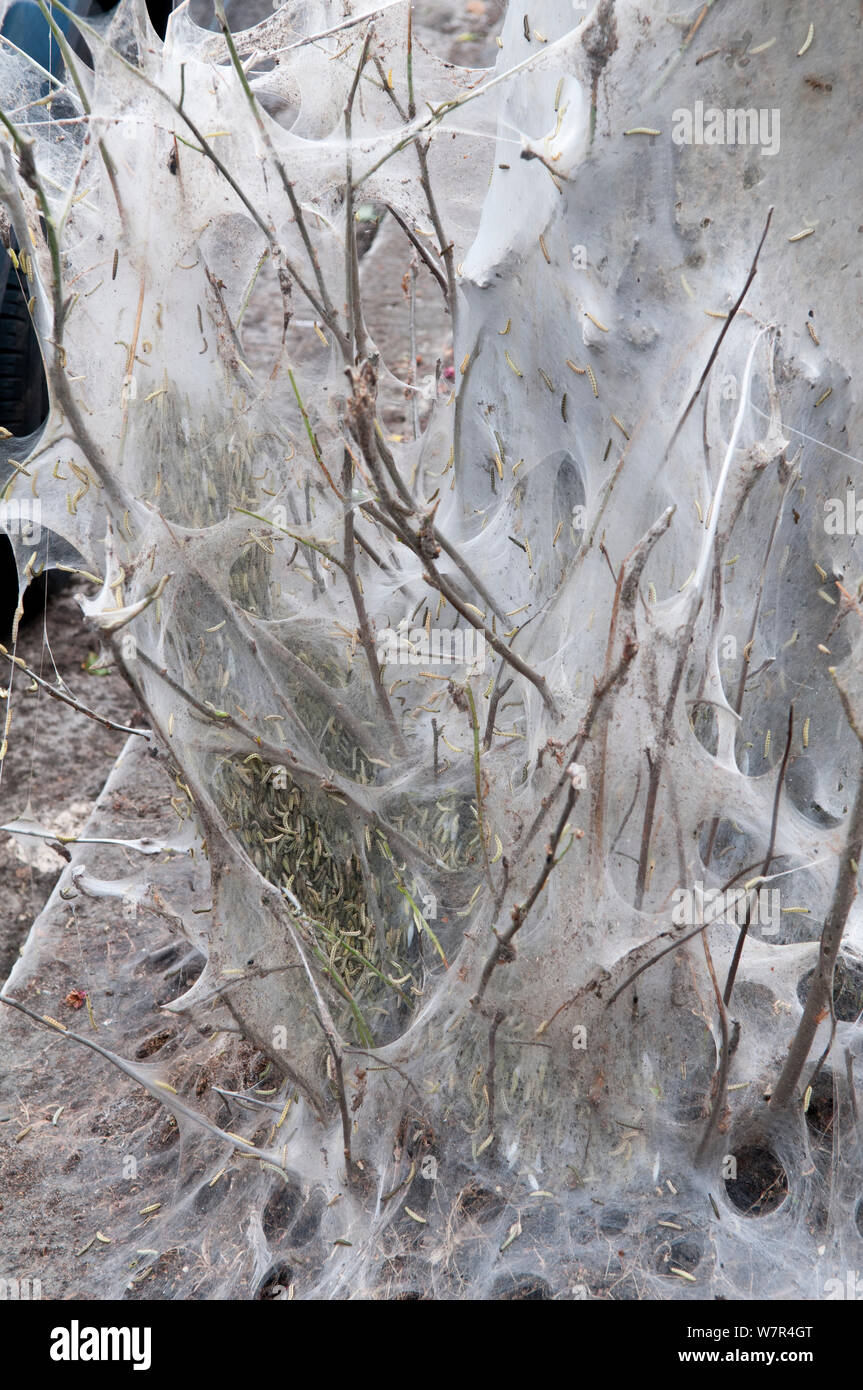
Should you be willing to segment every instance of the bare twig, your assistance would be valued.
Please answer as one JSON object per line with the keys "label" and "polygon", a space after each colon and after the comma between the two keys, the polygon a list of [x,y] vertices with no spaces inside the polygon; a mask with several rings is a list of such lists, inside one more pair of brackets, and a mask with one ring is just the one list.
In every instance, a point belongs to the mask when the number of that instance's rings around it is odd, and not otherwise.
{"label": "bare twig", "polygon": [[715,969],[705,932],[702,936],[702,944],[715,996],[720,1023],[721,1036],[720,1059],[719,1069],[715,1079],[715,1092],[707,1125],[696,1153],[696,1165],[700,1166],[717,1127],[724,1108],[727,1091],[727,1082],[731,1056],[727,1008],[720,991]]}
{"label": "bare twig", "polygon": [[[478,1008],[496,966],[512,959],[511,942],[520,929],[544,888],[552,871],[558,862],[557,849],[579,794],[572,780],[565,804],[548,844],[542,869],[532,889],[523,903],[512,906],[510,926],[497,937],[498,943],[487,959],[476,994],[470,999],[473,1006]],[[577,761],[590,735],[594,721],[605,697],[624,677],[637,651],[637,646],[633,639],[627,637],[618,663],[602,682],[596,685],[588,712],[583,720],[576,744],[574,757]]]}
{"label": "bare twig", "polygon": [[666,457],[674,445],[709,375],[725,337],[756,275],[758,262],[770,225],[774,209],[772,205],[768,211],[766,222],[743,288],[723,324],[698,383],[673,433],[666,450]]}
{"label": "bare twig", "polygon": [[655,751],[647,750],[649,774],[634,895],[635,910],[641,910],[647,881],[652,833],[665,755],[671,736],[675,708],[688,656],[692,631],[698,611],[693,610],[679,639],[676,659],[669,690],[666,695]]}
{"label": "bare twig", "polygon": [[[830,1013],[835,969],[848,915],[857,892],[857,883],[863,840],[863,775],[858,780],[857,792],[848,827],[845,845],[840,859],[832,901],[824,923],[819,946],[819,957],[810,985],[803,1014],[770,1100],[771,1108],[776,1111],[786,1108],[793,1098],[819,1024]],[[850,725],[863,748],[863,734],[858,726],[846,692],[837,680],[836,686]]]}
{"label": "bare twig", "polygon": [[479,726],[474,696],[469,680],[464,686],[470,710],[473,745],[473,755],[477,812],[477,821],[486,877],[490,890],[494,895],[494,887],[488,855],[486,839],[486,830],[484,818],[480,753]]}
{"label": "bare twig", "polygon": [[[381,669],[364,599],[356,573],[354,514],[352,506],[347,500],[344,507],[343,550],[343,562],[341,567],[346,579],[357,616],[359,639],[366,657],[376,698],[392,733],[397,748],[401,753],[405,753],[405,745],[382,680]],[[342,480],[345,497],[349,498],[352,482],[352,459],[345,449]]]}
{"label": "bare twig", "polygon": [[558,718],[560,713],[556,702],[548,687],[545,676],[539,674],[492,631],[483,620],[469,610],[457,594],[451,584],[438,571],[432,560],[426,557],[426,570],[422,577],[441,593],[463,618],[478,630],[482,631],[487,642],[515,670],[524,677],[536,688],[553,717]]}
{"label": "bare twig", "polygon": [[74,1032],[50,1017],[38,1014],[18,1001],[0,992],[0,1002],[23,1014],[32,1021],[49,1029],[57,1035],[86,1047],[108,1061],[146,1090],[176,1116],[180,1115],[206,1130],[239,1152],[287,1171],[282,1155],[274,1151],[260,1150],[236,1134],[228,1134],[201,1112],[188,1105],[168,1087],[160,1086],[143,1077],[138,1069],[121,1057],[92,1039]]}
{"label": "bare twig", "polygon": [[345,242],[346,301],[348,306],[350,326],[351,360],[356,364],[365,353],[365,332],[362,314],[358,254],[354,208],[353,159],[351,146],[353,106],[358,85],[368,59],[372,28],[365,35],[358,63],[343,113],[345,127],[346,149],[345,215],[346,219]]}
{"label": "bare twig", "polygon": [[410,278],[409,287],[409,333],[410,361],[408,378],[411,389],[411,417],[413,437],[416,441],[420,436],[420,417],[417,387],[417,346],[416,323],[417,291],[418,262],[416,256],[412,256],[409,271]]}
{"label": "bare twig", "polygon": [[495,1123],[495,1063],[496,1039],[498,1030],[505,1017],[503,1010],[497,1009],[494,1014],[490,1024],[488,1045],[489,1053],[486,1077],[486,1087],[488,1103],[488,1120],[490,1136],[494,1137]]}
{"label": "bare twig", "polygon": [[[773,522],[758,581],[750,623],[748,641],[743,645],[741,669],[733,710],[736,716],[740,720],[753,647],[756,635],[768,565],[779,527],[783,509],[781,501]],[[722,609],[722,583],[721,570],[718,554],[714,570],[714,628]],[[710,864],[721,819],[716,815],[711,823],[704,854],[704,865]],[[734,515],[729,521],[729,530],[732,528],[744,505],[749,489],[740,497]],[[783,500],[793,480],[794,475],[790,475],[783,493]],[[695,703],[708,703],[701,698]]]}
{"label": "bare twig", "polygon": [[87,717],[116,732],[137,735],[149,740],[152,731],[119,724],[113,721],[86,706],[65,691],[52,685],[34,671],[20,658],[13,655],[0,643],[0,653],[21,670],[51,697],[67,705]]}
{"label": "bare twig", "polygon": [[[453,242],[447,242],[431,183],[428,165],[428,147],[431,136],[424,146],[419,133],[413,138],[420,171],[420,182],[438,241],[438,254],[443,259],[446,273],[445,286],[445,299],[451,315],[454,337],[457,330],[456,318],[457,306]],[[405,112],[379,67],[385,90],[390,97],[403,121],[413,121],[416,113],[412,67],[412,18],[408,17],[407,72],[409,95],[408,111]],[[414,238],[404,223],[397,217],[400,224],[413,242]],[[422,252],[423,248],[416,246]]]}
{"label": "bare twig", "polygon": [[[441,575],[435,564],[437,539],[431,514],[426,516],[415,534],[409,527],[406,517],[415,511],[413,501],[398,474],[392,457],[375,430],[374,405],[377,381],[373,365],[365,360],[357,373],[351,374],[354,389],[348,403],[348,418],[351,430],[360,447],[379,492],[386,514],[376,505],[364,504],[363,510],[390,530],[426,564],[423,580],[439,591],[464,619],[483,634],[489,645],[515,669],[535,686],[552,714],[556,717],[559,711],[544,677],[536,672],[486,625],[481,615],[465,603],[449,580]],[[404,500],[404,506],[390,496],[380,464],[381,460]]]}
{"label": "bare twig", "polygon": [[[594,720],[597,706],[597,694],[601,698],[610,685],[614,671],[618,669],[615,655],[619,646],[625,655],[635,641],[632,623],[640,579],[652,549],[671,523],[675,507],[669,507],[649,529],[625,559],[618,576],[606,649],[604,676],[599,683],[595,682],[594,694],[584,719],[566,745],[577,749],[573,755],[576,759],[584,743],[584,732]],[[524,854],[556,799],[569,779],[565,771],[560,777],[552,795],[546,798],[521,842],[520,854]],[[618,643],[617,632],[622,619],[629,623],[622,644]]]}
{"label": "bare twig", "polygon": [[328,324],[337,336],[343,353],[347,354],[347,339],[338,325],[338,316],[330,296],[321,270],[318,256],[311,239],[305,217],[293,185],[273,145],[266,125],[261,116],[259,103],[249,83],[238,54],[225,14],[223,0],[214,0],[216,12],[231,60],[249,103],[261,137],[274,163],[290,203],[294,218],[315,277],[322,303],[326,311]]}
{"label": "bare twig", "polygon": [[853,1073],[853,1058],[849,1048],[845,1048],[844,1053],[846,1076],[852,1113],[855,1125],[859,1125],[858,1105]]}
{"label": "bare twig", "polygon": [[[336,1081],[337,1097],[342,1127],[344,1154],[349,1182],[358,1176],[351,1154],[351,1126],[346,1097],[342,1060],[343,1046],[326,1003],[316,981],[292,922],[287,918],[287,924],[316,1003],[316,1015],[325,1037],[333,1062]],[[301,904],[291,892],[283,887],[280,891],[298,914],[303,915]]]}
{"label": "bare twig", "polygon": [[449,293],[446,278],[434,261],[427,249],[395,208],[391,204],[387,204],[387,209],[413,246],[430,272],[439,284],[447,302]]}
{"label": "bare twig", "polygon": [[[773,807],[770,835],[767,850],[761,872],[762,877],[768,873],[773,859],[781,796],[790,754],[793,729],[793,704],[789,707],[788,726],[785,750],[777,779]],[[723,997],[726,1006],[730,1003],[739,964],[750,924],[751,914],[751,904],[747,902],[745,917],[739,933],[725,986]]]}
{"label": "bare twig", "polygon": [[420,171],[420,181],[438,241],[439,252],[444,261],[448,290],[448,302],[452,321],[454,338],[457,333],[457,300],[454,253],[452,241],[447,241],[432,187],[428,165],[428,144],[424,147],[418,138],[415,145]]}
{"label": "bare twig", "polygon": [[483,745],[486,750],[490,748],[493,738],[495,721],[499,702],[512,686],[513,680],[512,676],[501,684],[500,677],[504,668],[504,664],[501,660],[496,677],[490,700],[487,720],[483,740]]}
{"label": "bare twig", "polygon": [[[678,937],[631,973],[606,1001],[606,1008],[610,1007],[620,996],[642,974],[656,964],[667,955],[705,931],[714,919],[710,918],[696,926],[690,931]],[[751,864],[736,872],[730,879],[725,882],[720,890],[720,894],[727,892],[737,880],[758,867],[758,864]],[[652,945],[668,933],[662,933],[646,945]]]}
{"label": "bare twig", "polygon": [[[454,562],[482,600],[501,621],[505,616],[500,605],[456,547],[434,524],[434,514],[432,510],[428,523],[431,536],[436,543]],[[379,423],[375,418],[374,425],[374,446],[384,464],[387,473],[404,505],[407,515],[413,514],[417,509],[415,502],[399,473],[391,451],[385,443]],[[392,500],[388,496],[385,482],[379,472],[372,471],[380,491],[382,503],[392,509]],[[403,526],[404,538],[415,549],[419,538],[415,537]]]}

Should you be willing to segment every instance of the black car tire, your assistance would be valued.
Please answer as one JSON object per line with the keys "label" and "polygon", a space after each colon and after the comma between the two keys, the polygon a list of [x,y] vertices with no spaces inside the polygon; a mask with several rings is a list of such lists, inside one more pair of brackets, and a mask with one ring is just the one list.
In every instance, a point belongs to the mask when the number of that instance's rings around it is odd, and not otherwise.
{"label": "black car tire", "polygon": [[[0,424],[15,437],[29,436],[42,424],[48,413],[48,392],[40,351],[28,310],[24,289],[16,272],[11,269],[0,306]],[[0,534],[0,631],[4,637],[11,628],[18,597],[18,579],[11,543],[5,535]],[[65,576],[51,570],[30,585],[25,596],[25,616],[29,617],[44,606],[46,594],[61,587]]]}
{"label": "black car tire", "polygon": [[48,414],[48,393],[39,347],[29,314],[24,290],[14,270],[9,277],[0,308],[0,425],[16,436],[28,435],[37,429]]}

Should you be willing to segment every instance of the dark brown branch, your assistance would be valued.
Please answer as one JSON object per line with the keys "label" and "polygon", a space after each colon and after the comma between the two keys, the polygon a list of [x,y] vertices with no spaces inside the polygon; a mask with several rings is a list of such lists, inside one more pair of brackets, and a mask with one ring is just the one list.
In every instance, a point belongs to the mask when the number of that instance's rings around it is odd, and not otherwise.
{"label": "dark brown branch", "polygon": [[[343,555],[342,569],[350,591],[358,622],[358,636],[366,657],[376,698],[393,735],[397,749],[402,753],[406,751],[404,742],[381,678],[381,669],[364,599],[359,584],[356,572],[356,555],[353,507],[346,501],[344,508]],[[345,497],[349,497],[352,484],[352,459],[347,448],[344,453],[342,484]]]}
{"label": "dark brown branch", "polygon": [[428,208],[438,241],[439,251],[444,261],[448,291],[448,300],[452,322],[454,339],[457,331],[457,298],[453,242],[447,242],[434,195],[429,173],[427,147],[423,148],[418,137],[415,144],[420,170],[420,182],[425,194]]}
{"label": "dark brown branch", "polygon": [[[617,641],[617,630],[622,617],[632,622],[641,577],[648,558],[655,544],[669,527],[675,508],[668,508],[650,528],[625,559],[618,576],[606,649],[605,666],[605,675],[597,688],[603,688],[612,663]],[[552,805],[567,781],[567,774],[562,773],[551,797],[543,799],[543,803],[521,843],[519,852],[522,856],[529,846]],[[581,746],[580,742],[585,721],[580,724],[578,731],[568,742],[566,747]],[[586,717],[591,717],[592,703]]]}
{"label": "dark brown branch", "polygon": [[[429,524],[432,538],[458,567],[476,592],[502,622],[505,616],[501,607],[456,547],[435,525],[432,512]],[[416,510],[416,504],[400,475],[393,455],[383,439],[380,431],[376,429],[374,433],[375,447],[406,509],[412,515]],[[384,483],[376,477],[381,493],[382,502],[391,507]],[[416,538],[412,538],[412,544],[416,547]]]}
{"label": "dark brown branch", "polygon": [[725,1103],[731,1055],[727,1008],[720,991],[715,969],[707,940],[706,933],[701,938],[715,996],[720,1023],[721,1040],[719,1069],[716,1076],[715,1091],[708,1122],[696,1153],[696,1167],[701,1165],[720,1119]]}
{"label": "dark brown branch", "polygon": [[505,1017],[504,1011],[497,1009],[491,1021],[489,1031],[489,1053],[486,1077],[486,1086],[488,1105],[488,1120],[490,1136],[494,1137],[495,1115],[495,1064],[496,1036],[500,1025]]}
{"label": "dark brown branch", "polygon": [[[386,515],[375,505],[362,503],[362,509],[390,530],[426,564],[423,580],[441,593],[463,618],[483,634],[490,646],[537,689],[550,712],[557,718],[558,710],[544,677],[535,672],[525,661],[508,647],[463,600],[450,582],[441,575],[434,562],[437,548],[432,513],[424,517],[416,534],[408,528],[406,517],[415,511],[413,501],[399,476],[390,451],[383,446],[375,428],[374,405],[377,383],[373,365],[366,360],[357,373],[350,373],[354,390],[348,402],[348,419],[351,430],[360,447],[379,493],[381,505],[386,509]],[[390,496],[381,466],[381,460],[404,501],[403,505]]]}
{"label": "dark brown branch", "polygon": [[[348,353],[348,342],[338,323],[338,316],[327,289],[320,266],[319,259],[312,243],[303,212],[292,183],[273,145],[265,124],[261,116],[259,104],[240,61],[225,14],[223,0],[216,0],[216,12],[229,54],[251,108],[260,135],[275,165],[284,189],[288,197],[294,218],[315,277],[324,311],[323,320],[333,331],[346,358]],[[295,274],[295,278],[302,289],[302,284]]]}
{"label": "dark brown branch", "polygon": [[[432,187],[428,166],[428,146],[421,145],[421,136],[417,134],[411,138],[416,150],[420,171],[420,181],[438,242],[438,253],[444,261],[446,275],[444,293],[450,312],[455,337],[457,307],[453,242],[447,242]],[[409,17],[408,48],[407,52],[409,101],[407,114],[385,78],[379,62],[378,67],[386,91],[403,121],[413,120],[415,116],[415,104],[412,71],[412,24]],[[404,230],[410,235],[407,228],[397,217]],[[423,248],[417,246],[424,256]]]}
{"label": "dark brown branch", "polygon": [[[810,985],[802,1017],[770,1101],[772,1110],[779,1111],[788,1106],[794,1095],[819,1024],[830,1013],[835,969],[847,919],[857,891],[857,881],[863,841],[863,776],[860,776],[844,849],[841,857],[832,901],[823,928],[819,946],[819,958]],[[863,747],[863,736],[857,724],[845,690],[836,682],[838,692],[850,724]]]}
{"label": "dark brown branch", "polygon": [[[761,872],[762,879],[768,874],[773,859],[781,796],[791,749],[793,726],[793,704],[789,707],[788,728],[785,749],[777,780],[774,798],[770,835],[767,850]],[[726,982],[723,998],[726,1005],[730,1003],[737,972],[751,919],[751,908],[748,902],[743,924],[741,927]]]}
{"label": "dark brown branch", "polygon": [[351,1153],[351,1124],[347,1104],[343,1072],[343,1066],[341,1054],[334,1040],[327,1034],[327,1041],[331,1054],[336,1075],[336,1082],[343,1137],[343,1150],[349,1179],[354,1177],[354,1166]]}
{"label": "dark brown branch", "polygon": [[[544,888],[552,871],[558,862],[557,849],[580,792],[569,778],[570,786],[564,807],[548,844],[542,869],[526,900],[512,908],[510,926],[497,937],[498,944],[491,952],[484,967],[477,992],[470,1001],[474,1007],[479,1007],[495,967],[512,959],[510,945]],[[576,762],[590,735],[594,721],[604,698],[624,677],[638,649],[633,638],[626,638],[619,661],[612,671],[595,687],[588,712],[583,721],[574,752]]]}
{"label": "dark brown branch", "polygon": [[362,315],[358,252],[354,211],[353,163],[351,147],[353,106],[358,86],[368,58],[372,27],[366,31],[359,60],[344,109],[346,157],[345,214],[346,218],[345,245],[346,298],[349,310],[352,341],[352,360],[357,363],[365,352],[365,332]]}
{"label": "dark brown branch", "polygon": [[[716,919],[712,918],[701,923],[688,932],[677,938],[640,966],[616,989],[606,1002],[605,1008],[611,1007],[624,991],[642,974],[670,953],[702,933]],[[738,879],[759,866],[752,863],[734,874],[721,888],[720,893],[724,895]],[[661,939],[666,933],[662,933],[646,945],[650,945]]]}
{"label": "dark brown branch", "polygon": [[[743,648],[741,670],[733,710],[740,719],[751,658],[752,649],[756,635],[768,565],[779,527],[785,498],[793,480],[793,475],[790,471],[779,507],[774,518],[759,577],[749,631],[749,637]],[[714,565],[714,604],[713,627],[715,632],[722,608],[722,584],[721,569],[718,553]],[[715,816],[711,823],[704,856],[705,866],[711,861],[721,818]],[[749,495],[750,488],[748,487],[738,499],[734,514],[729,519],[727,534],[731,533]],[[753,484],[756,475],[752,474]]]}
{"label": "dark brown branch", "polygon": [[278,1156],[266,1150],[260,1150],[240,1136],[227,1133],[200,1111],[188,1105],[177,1095],[153,1086],[151,1082],[140,1074],[140,1070],[120,1056],[92,1039],[73,1031],[49,1016],[38,1014],[19,1001],[0,993],[0,1002],[19,1012],[32,1021],[69,1040],[85,1047],[108,1061],[138,1084],[174,1114],[183,1116],[247,1156],[276,1165],[284,1170],[284,1164]]}
{"label": "dark brown branch", "polygon": [[852,1113],[855,1125],[859,1124],[858,1108],[856,1090],[853,1074],[853,1058],[850,1049],[846,1047],[844,1054],[847,1081]]}
{"label": "dark brown branch", "polygon": [[771,222],[774,209],[772,205],[768,211],[766,222],[759,242],[744,286],[722,327],[697,385],[669,442],[666,452],[666,457],[674,445],[709,375],[725,337],[756,275],[758,262]]}
{"label": "dark brown branch", "polygon": [[448,288],[446,278],[435,263],[428,250],[397,211],[391,204],[387,204],[387,209],[393,217],[423,261],[429,271],[437,281],[448,303]]}
{"label": "dark brown branch", "polygon": [[15,657],[0,643],[0,653],[21,670],[51,697],[67,705],[87,717],[116,732],[138,735],[147,739],[151,738],[151,731],[119,724],[99,714],[81,703],[64,691],[52,685],[30,668],[21,658]]}
{"label": "dark brown branch", "polygon": [[500,663],[490,701],[486,727],[483,740],[483,745],[486,750],[490,748],[493,737],[495,720],[499,703],[502,698],[512,686],[513,677],[500,684],[500,676],[503,670],[503,662]]}
{"label": "dark brown branch", "polygon": [[689,651],[692,633],[697,615],[696,609],[690,616],[680,640],[669,692],[666,698],[655,754],[652,758],[647,750],[649,772],[641,841],[634,896],[635,910],[641,910],[643,902],[649,864],[651,839],[665,755],[671,735],[674,713]]}

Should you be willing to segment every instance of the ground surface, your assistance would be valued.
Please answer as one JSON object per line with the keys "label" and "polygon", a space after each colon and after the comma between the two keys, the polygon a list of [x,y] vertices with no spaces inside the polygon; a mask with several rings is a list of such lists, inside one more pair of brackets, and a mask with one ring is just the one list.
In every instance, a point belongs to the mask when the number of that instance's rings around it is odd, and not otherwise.
{"label": "ground surface", "polygon": [[[82,828],[127,737],[80,716],[42,691],[29,692],[30,680],[19,670],[12,686],[12,720],[8,749],[0,778],[0,825],[28,812],[49,830],[72,835]],[[117,671],[104,676],[89,675],[84,668],[99,643],[86,629],[72,588],[50,600],[43,621],[33,621],[20,631],[17,653],[42,678],[54,681],[54,666],[76,698],[97,712],[119,723],[141,723],[134,696]],[[6,978],[33,920],[47,900],[64,861],[41,840],[0,833],[0,977]],[[0,680],[8,681],[8,665]]]}

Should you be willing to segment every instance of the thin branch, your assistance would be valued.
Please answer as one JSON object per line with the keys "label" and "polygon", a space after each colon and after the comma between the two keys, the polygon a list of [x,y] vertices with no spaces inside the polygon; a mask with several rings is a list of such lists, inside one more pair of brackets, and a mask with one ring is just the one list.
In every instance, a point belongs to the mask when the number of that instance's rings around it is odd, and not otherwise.
{"label": "thin branch", "polygon": [[[793,702],[789,708],[787,737],[785,749],[777,780],[774,796],[770,835],[766,854],[761,872],[762,877],[767,875],[773,861],[781,795],[791,749],[793,726]],[[745,917],[740,930],[725,986],[723,998],[727,1006],[730,1002],[743,949],[750,924],[751,908],[748,902]]]}
{"label": "thin branch", "polygon": [[727,1091],[727,1083],[732,1051],[729,1035],[728,1016],[726,1004],[721,995],[714,965],[705,932],[702,936],[702,943],[714,992],[720,1023],[721,1036],[720,1063],[716,1078],[715,1092],[707,1125],[697,1150],[695,1160],[697,1166],[701,1166],[724,1108]]}
{"label": "thin branch", "polygon": [[376,436],[374,406],[377,381],[373,365],[365,360],[356,374],[350,373],[354,390],[348,402],[348,419],[352,434],[359,444],[389,517],[385,515],[375,506],[363,503],[363,510],[388,528],[426,564],[423,579],[444,596],[464,619],[483,634],[494,650],[537,688],[550,712],[557,718],[558,710],[544,677],[537,673],[486,625],[483,618],[463,601],[451,583],[440,574],[434,562],[437,547],[432,514],[426,515],[415,535],[407,526],[406,514],[415,510],[413,501],[398,474],[392,456],[384,446],[380,456],[401,495],[406,499],[403,507],[389,495],[378,457],[381,440]]}
{"label": "thin branch", "polygon": [[[857,892],[857,882],[863,842],[863,776],[860,776],[843,852],[839,864],[832,902],[825,920],[819,946],[819,957],[810,985],[803,1014],[770,1100],[771,1109],[780,1111],[788,1106],[793,1098],[819,1024],[830,1013],[835,969],[847,919]],[[848,720],[863,748],[863,738],[845,689],[836,681],[837,690]]]}
{"label": "thin branch", "polygon": [[433,774],[436,779],[439,775],[440,770],[439,763],[439,742],[441,734],[441,730],[438,725],[436,718],[432,717],[431,723],[433,738]]}
{"label": "thin branch", "polygon": [[[343,1044],[338,1034],[326,1003],[319,989],[292,922],[287,919],[290,932],[317,1005],[316,1015],[323,1031],[333,1060],[336,1076],[337,1096],[342,1126],[344,1154],[349,1182],[358,1176],[351,1154],[351,1126],[347,1105],[342,1062]],[[303,915],[302,905],[291,891],[282,887],[281,892],[297,913]]]}
{"label": "thin branch", "polygon": [[[356,558],[353,508],[347,500],[344,507],[343,562],[341,567],[346,579],[357,616],[359,639],[365,653],[371,676],[376,698],[393,735],[398,751],[402,754],[407,750],[382,680],[380,665],[364,599],[356,573]],[[352,461],[349,452],[345,449],[342,480],[345,498],[349,498],[352,482]]]}
{"label": "thin branch", "polygon": [[855,1125],[859,1125],[859,1119],[857,1097],[853,1074],[853,1059],[852,1054],[849,1048],[845,1048],[844,1054],[846,1074],[852,1113]]}
{"label": "thin branch", "polygon": [[[476,592],[502,622],[505,616],[502,608],[455,546],[434,524],[434,508],[429,517],[429,529],[434,540],[457,566]],[[385,441],[378,422],[375,417],[374,445],[406,509],[412,514],[416,511],[416,504],[398,471],[395,459]],[[374,475],[380,491],[382,503],[392,508],[392,500],[388,497],[385,484],[378,471]],[[412,545],[417,541],[412,537]]]}
{"label": "thin branch", "polygon": [[501,621],[505,616],[498,602],[458,550],[436,526],[432,524],[432,535],[441,548],[459,568],[464,576],[484,602]]}
{"label": "thin branch", "polygon": [[344,109],[345,138],[346,142],[345,225],[345,253],[346,297],[352,334],[351,359],[355,364],[364,356],[366,343],[362,312],[358,253],[354,207],[353,162],[351,145],[353,106],[359,82],[367,62],[373,26],[366,31],[358,63]]}
{"label": "thin branch", "polygon": [[634,895],[635,910],[641,910],[647,881],[652,833],[665,755],[671,736],[674,712],[689,652],[691,636],[698,610],[694,608],[691,612],[683,632],[678,640],[678,650],[669,691],[666,697],[654,758],[647,749],[649,774]]}
{"label": "thin branch", "polygon": [[411,389],[411,417],[413,437],[415,441],[419,439],[421,433],[419,403],[417,384],[417,367],[418,361],[416,323],[418,263],[417,256],[412,256],[410,262],[409,273],[410,277],[409,294],[409,346],[410,354],[409,381]]}
{"label": "thin branch", "polygon": [[[603,680],[595,685],[595,691],[584,720],[565,746],[581,748],[583,744],[583,731],[588,721],[592,721],[595,711],[596,691],[604,691],[609,680],[617,644],[617,631],[622,615],[632,623],[640,580],[652,549],[670,525],[675,508],[671,506],[657,519],[625,559],[618,576],[607,643]],[[568,779],[565,771],[560,777],[551,797],[545,799],[545,803],[537,813],[529,829],[522,839],[519,852],[523,856],[557,797],[563,789]],[[623,647],[624,653],[629,643],[634,640],[634,628],[624,638]]]}
{"label": "thin branch", "polygon": [[396,1072],[416,1093],[422,1101],[422,1094],[416,1084],[407,1073],[395,1064],[380,1057],[375,1053],[362,1048],[346,1045],[343,1050],[347,1054],[356,1054],[368,1057],[375,1061],[382,1067]]}
{"label": "thin branch", "polygon": [[774,209],[772,205],[768,211],[766,222],[753,259],[746,281],[738,298],[725,320],[697,385],[673,433],[666,450],[666,457],[674,445],[709,375],[725,337],[756,275],[758,262],[771,222]]}
{"label": "thin branch", "polygon": [[[496,965],[512,960],[511,942],[520,929],[544,888],[552,871],[558,862],[557,850],[580,791],[570,778],[570,787],[565,804],[548,844],[542,869],[532,889],[523,903],[514,905],[511,912],[511,923],[507,930],[497,936],[497,945],[489,955],[482,973],[477,991],[469,1002],[478,1009]],[[624,677],[638,649],[634,640],[626,639],[618,663],[602,682],[596,685],[588,712],[584,719],[577,739],[574,757],[576,762],[591,733],[593,724],[605,697]]]}
{"label": "thin branch", "polygon": [[[438,254],[443,259],[446,273],[445,284],[445,299],[450,311],[454,337],[456,333],[456,316],[457,306],[453,243],[447,242],[431,183],[428,166],[428,142],[424,147],[418,134],[414,142],[420,171],[420,182],[438,241]],[[409,15],[407,55],[409,96],[409,108],[406,114],[383,74],[379,61],[378,66],[386,90],[404,123],[415,118],[415,102],[413,90],[412,55],[412,23]],[[401,219],[397,218],[413,243],[414,239]],[[415,242],[421,253],[423,249]]]}
{"label": "thin branch", "polygon": [[489,1052],[486,1076],[486,1088],[488,1104],[488,1120],[490,1137],[494,1140],[495,1120],[495,1066],[496,1038],[498,1030],[505,1017],[503,1010],[497,1009],[494,1014],[490,1024],[488,1046]]}
{"label": "thin branch", "polygon": [[180,1115],[198,1125],[243,1154],[274,1165],[283,1171],[288,1172],[281,1155],[274,1151],[260,1150],[236,1134],[231,1134],[223,1130],[201,1112],[189,1106],[169,1089],[157,1085],[142,1077],[137,1069],[121,1057],[90,1038],[71,1031],[56,1020],[33,1011],[20,1002],[0,992],[0,1002],[18,1011],[34,1022],[48,1028],[56,1034],[86,1047],[111,1063],[143,1088],[175,1115]]}
{"label": "thin branch", "polygon": [[473,757],[477,811],[477,821],[486,877],[490,890],[494,895],[494,885],[489,861],[483,810],[480,743],[478,717],[472,688],[468,680],[464,686],[470,710],[473,744]]}
{"label": "thin branch", "polygon": [[487,720],[483,741],[483,747],[488,751],[492,742],[494,731],[494,723],[496,718],[499,702],[512,686],[513,678],[511,677],[501,684],[500,677],[504,668],[504,664],[501,660],[495,680],[495,684],[491,695]]}
{"label": "thin branch", "polygon": [[317,438],[313,429],[294,376],[293,370],[289,368],[288,375],[306,430],[312,449],[315,460],[326,479],[330,487],[340,502],[344,501],[344,497],[335,484],[324,462]]}
{"label": "thin branch", "polygon": [[427,249],[394,207],[390,203],[386,204],[387,209],[419,255],[429,271],[437,281],[443,293],[445,300],[449,304],[449,293],[446,278],[434,261]]}
{"label": "thin branch", "polygon": [[[640,976],[666,956],[705,931],[714,919],[713,918],[701,923],[688,932],[678,937],[631,973],[606,1001],[606,1008],[611,1007],[625,990],[631,986]],[[754,864],[738,872],[724,884],[719,893],[723,894],[731,888],[736,880],[758,866]],[[645,945],[651,945],[667,934],[663,932]]]}
{"label": "thin branch", "polygon": [[422,578],[440,592],[464,619],[477,629],[483,632],[485,639],[494,650],[507,661],[509,665],[531,683],[538,691],[546,707],[554,718],[559,718],[560,712],[544,676],[539,674],[492,631],[481,618],[471,612],[459,597],[449,582],[441,575],[432,561],[426,557],[426,571]]}
{"label": "thin branch", "polygon": [[126,726],[115,722],[85,706],[68,693],[52,685],[30,668],[21,658],[12,655],[4,645],[0,644],[0,653],[21,670],[51,697],[67,705],[87,717],[116,732],[137,735],[149,740],[152,736],[150,730]]}
{"label": "thin branch", "polygon": [[418,138],[415,146],[420,169],[420,182],[424,192],[428,208],[438,241],[440,253],[444,261],[448,290],[448,300],[452,322],[454,339],[457,333],[457,295],[453,246],[452,241],[447,242],[431,183],[428,166],[428,145],[424,149]]}
{"label": "thin branch", "polygon": [[261,136],[274,163],[290,203],[294,218],[315,277],[322,302],[327,312],[327,321],[337,337],[344,355],[348,355],[348,340],[338,327],[338,315],[330,296],[321,270],[318,256],[311,239],[305,217],[292,182],[288,176],[283,163],[275,150],[266,125],[261,115],[259,103],[251,87],[239,57],[225,14],[223,0],[214,0],[216,12],[231,59],[249,103]]}

